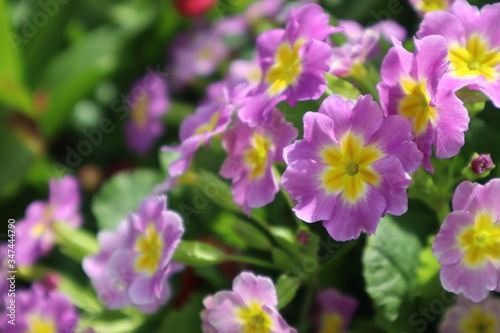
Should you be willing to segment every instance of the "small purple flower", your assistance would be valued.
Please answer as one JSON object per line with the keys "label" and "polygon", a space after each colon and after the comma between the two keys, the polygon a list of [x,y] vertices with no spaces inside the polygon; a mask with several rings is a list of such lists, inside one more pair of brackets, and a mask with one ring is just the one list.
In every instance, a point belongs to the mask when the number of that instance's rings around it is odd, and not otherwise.
{"label": "small purple flower", "polygon": [[470,165],[471,169],[475,174],[480,175],[494,168],[495,166],[489,154],[484,154],[480,155],[476,154],[475,155],[472,160]]}
{"label": "small purple flower", "polygon": [[455,0],[409,0],[410,3],[414,10],[422,16],[429,12],[436,11],[445,11],[450,10],[451,6]]}
{"label": "small purple flower", "polygon": [[463,87],[468,87],[473,90],[478,90],[490,98],[496,107],[500,107],[500,40],[498,32],[500,28],[500,4],[485,5],[481,10],[464,0],[456,0],[449,12],[441,11],[436,11],[426,14],[416,35],[420,38],[431,35],[441,35],[446,39],[448,60],[450,61],[450,65],[442,81],[441,85],[455,91]]}
{"label": "small purple flower", "polygon": [[250,272],[242,272],[233,280],[233,291],[221,291],[212,296],[205,297],[204,303],[205,309],[201,313],[203,333],[230,332],[253,332],[288,333],[297,332],[293,328],[289,327],[276,309],[278,303],[276,291],[272,280],[266,277],[255,275]]}
{"label": "small purple flower", "polygon": [[192,31],[179,35],[170,47],[168,51],[172,57],[170,65],[172,76],[172,84],[175,84],[176,88],[183,87],[188,84],[197,77],[205,77],[214,73],[221,61],[228,57],[230,51],[224,40],[224,35],[219,27],[206,27],[202,26]]}
{"label": "small purple flower", "polygon": [[469,119],[467,111],[462,102],[450,89],[439,87],[440,81],[448,66],[446,41],[440,36],[428,36],[417,42],[417,52],[413,54],[404,49],[400,42],[396,41],[394,46],[389,51],[382,64],[381,70],[382,82],[377,85],[382,106],[386,114],[390,115],[399,114],[411,119],[413,123],[413,131],[417,145],[424,155],[423,164],[427,171],[434,172],[430,160],[433,145],[435,146],[437,158],[448,158],[457,154],[464,143],[464,133],[468,128]]}
{"label": "small purple flower", "polygon": [[329,24],[329,17],[319,5],[309,4],[296,9],[292,9],[290,18],[285,29],[276,29],[264,32],[257,39],[257,45],[262,73],[262,82],[248,97],[238,114],[241,120],[247,123],[256,124],[264,120],[271,113],[274,106],[279,102],[286,99],[289,104],[293,106],[299,101],[319,98],[325,90],[327,85],[325,75],[328,71],[331,54],[331,47],[325,43],[328,36],[338,30]]}
{"label": "small purple flower", "polygon": [[169,299],[171,293],[168,281],[170,276],[180,270],[182,266],[171,261],[172,256],[179,242],[184,231],[181,218],[178,214],[166,209],[166,196],[151,196],[143,200],[138,209],[138,213],[131,213],[126,222],[121,224],[116,232],[102,231],[98,236],[101,252],[97,255],[85,258],[83,262],[83,267],[86,273],[90,277],[100,299],[109,309],[119,309],[131,304],[146,313],[154,312]]}
{"label": "small purple flower", "polygon": [[453,211],[446,217],[442,226],[433,243],[433,252],[441,265],[440,275],[442,284],[445,289],[456,294],[463,293],[465,297],[475,302],[479,302],[485,299],[490,291],[498,288],[498,282],[500,278],[500,272],[498,265],[500,258],[500,201],[500,179],[493,179],[485,185],[464,181],[457,187],[452,201]]}
{"label": "small purple flower", "polygon": [[224,132],[231,122],[231,118],[235,109],[239,104],[247,86],[246,82],[239,80],[228,80],[213,85],[207,90],[208,94],[207,99],[197,108],[195,113],[186,117],[183,121],[180,127],[180,137],[181,143],[177,146],[172,147],[166,146],[162,147],[162,151],[167,152],[173,152],[179,154],[179,157],[169,165],[168,172],[171,177],[177,177],[185,173],[189,168],[192,157],[196,151],[203,143],[208,144],[211,138]]}
{"label": "small purple flower", "polygon": [[[15,298],[5,297],[6,306],[1,314],[0,325],[0,331],[12,333],[45,332],[72,333],[76,331],[78,320],[78,315],[76,309],[66,296],[56,291],[46,291],[42,285],[36,283],[28,290],[18,290]],[[13,318],[8,315],[11,313],[9,307],[11,304],[11,300],[15,300],[14,320],[15,326],[8,322]]]}
{"label": "small purple flower", "polygon": [[73,176],[66,176],[58,180],[52,179],[49,186],[49,201],[36,201],[27,206],[25,218],[17,223],[17,233],[24,236],[16,239],[16,261],[19,266],[24,266],[33,264],[37,259],[45,255],[53,248],[55,240],[54,223],[63,223],[75,228],[79,227],[83,221],[79,211],[80,199],[78,181]]}
{"label": "small purple flower", "polygon": [[246,214],[250,214],[250,208],[259,208],[273,201],[275,195],[279,190],[276,178],[273,174],[272,168],[273,162],[283,161],[283,149],[295,139],[298,133],[291,123],[285,121],[284,116],[278,109],[275,109],[270,118],[263,126],[251,127],[244,123],[237,122],[232,129],[225,133],[223,137],[223,148],[228,152],[228,156],[221,168],[221,175],[225,178],[232,178],[232,191],[235,202],[241,206]]}
{"label": "small purple flower", "polygon": [[393,37],[402,40],[406,39],[406,30],[396,22],[392,20],[387,20],[381,21],[365,29],[364,27],[355,21],[347,20],[339,20],[339,27],[343,29],[342,33],[346,36],[347,40],[343,45],[332,47],[332,53],[330,73],[337,76],[346,76],[355,74],[359,67],[363,65],[368,59],[373,58],[379,54],[379,41],[381,37],[390,42]]}
{"label": "small purple flower", "polygon": [[421,164],[422,155],[414,143],[410,122],[402,116],[395,115],[384,118],[383,112],[370,95],[359,97],[357,101],[345,100],[339,95],[331,95],[325,99],[318,112],[307,112],[304,116],[304,138],[285,148],[284,156],[287,166],[282,178],[282,186],[297,204],[293,210],[299,218],[307,222],[323,221],[323,225],[333,239],[343,241],[358,238],[361,232],[373,235],[382,216],[386,214],[401,215],[407,211],[407,199],[406,188],[412,183],[408,173],[414,172]]}
{"label": "small purple flower", "polygon": [[125,130],[128,147],[139,154],[146,154],[154,144],[156,139],[164,133],[164,126],[161,119],[168,110],[170,106],[170,102],[167,96],[167,85],[163,78],[154,72],[150,72],[135,83],[132,89],[130,98],[127,102],[131,112],[131,118],[125,125]]}
{"label": "small purple flower", "polygon": [[491,296],[479,303],[474,303],[463,297],[459,297],[456,305],[448,309],[444,316],[443,320],[439,326],[439,332],[442,333],[483,332],[494,333],[500,332],[500,321],[499,317],[500,311],[500,300],[499,300]]}
{"label": "small purple flower", "polygon": [[357,300],[347,295],[341,295],[336,289],[325,289],[318,293],[316,297],[317,309],[315,316],[317,320],[318,329],[317,332],[332,332],[345,333],[348,331],[352,317],[358,305]]}

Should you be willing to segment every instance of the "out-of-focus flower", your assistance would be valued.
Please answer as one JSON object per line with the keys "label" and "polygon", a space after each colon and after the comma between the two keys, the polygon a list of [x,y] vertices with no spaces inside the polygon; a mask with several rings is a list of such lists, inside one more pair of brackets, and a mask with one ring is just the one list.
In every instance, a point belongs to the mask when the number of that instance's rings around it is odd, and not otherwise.
{"label": "out-of-focus flower", "polygon": [[260,82],[262,78],[262,73],[260,68],[258,58],[256,54],[251,60],[234,60],[230,65],[229,72],[229,76],[234,78],[241,79],[245,79],[248,83],[250,90],[256,87]]}
{"label": "out-of-focus flower", "polygon": [[485,299],[490,291],[497,289],[500,276],[498,265],[500,258],[500,201],[500,179],[493,179],[485,185],[464,181],[457,187],[452,201],[453,211],[446,217],[442,226],[433,243],[433,252],[441,265],[440,275],[442,284],[445,289],[456,294],[463,293],[465,297],[475,302],[479,302]]}
{"label": "out-of-focus flower", "polygon": [[449,12],[437,11],[426,14],[416,35],[420,38],[431,35],[442,35],[446,39],[448,58],[450,65],[440,85],[455,91],[466,86],[473,90],[478,90],[486,95],[496,107],[500,107],[500,38],[498,32],[500,28],[500,4],[485,5],[481,10],[464,0],[456,0]]}
{"label": "out-of-focus flower", "polygon": [[172,74],[172,79],[171,83],[175,85],[176,89],[181,88],[188,84],[197,77],[205,77],[214,73],[220,62],[228,56],[230,51],[224,40],[224,36],[219,29],[212,27],[201,27],[196,30],[179,35],[168,49],[171,56],[171,62],[169,67]]}
{"label": "out-of-focus flower", "polygon": [[237,122],[232,129],[225,133],[223,137],[223,148],[228,152],[228,156],[221,168],[221,176],[232,179],[232,191],[235,202],[244,208],[245,213],[250,214],[250,208],[259,208],[271,202],[279,189],[276,178],[272,170],[273,162],[283,161],[283,149],[295,139],[298,133],[291,123],[285,121],[283,114],[276,108],[266,123],[256,127],[251,127],[244,123]]}
{"label": "out-of-focus flower", "polygon": [[444,333],[459,333],[464,332],[477,333],[481,332],[496,333],[500,331],[500,321],[499,317],[500,311],[500,301],[491,296],[479,303],[474,303],[463,297],[459,297],[456,305],[448,309],[444,316],[443,320],[439,326],[439,332]]}
{"label": "out-of-focus flower", "polygon": [[471,169],[475,174],[480,175],[494,168],[495,166],[489,154],[483,154],[481,155],[475,154],[472,160],[470,165]]}
{"label": "out-of-focus flower", "polygon": [[430,160],[433,145],[435,146],[437,158],[448,158],[457,154],[464,143],[464,133],[468,128],[469,119],[467,111],[462,102],[451,90],[440,86],[440,81],[448,66],[446,41],[440,36],[430,36],[418,41],[416,54],[411,53],[404,49],[400,42],[395,41],[394,47],[390,49],[382,64],[381,70],[382,82],[377,85],[382,106],[387,115],[400,114],[412,120],[413,124],[413,131],[417,145],[424,155],[423,165],[430,172],[434,172]]}
{"label": "out-of-focus flower", "polygon": [[[11,298],[6,298],[6,306],[1,314],[0,323],[0,331],[12,333],[29,333],[33,332],[40,333],[44,332],[74,333],[77,327],[78,317],[76,309],[66,296],[56,291],[48,291],[40,284],[36,283],[28,290],[18,290],[16,293],[15,302],[14,313],[13,317],[8,315],[12,313],[9,308]],[[14,319],[14,325],[7,321]]]}
{"label": "out-of-focus flower", "polygon": [[402,40],[406,39],[406,30],[396,22],[392,20],[387,20],[381,21],[372,26],[365,28],[355,21],[347,20],[339,20],[339,27],[342,28],[342,33],[346,36],[347,40],[343,45],[332,47],[332,53],[330,73],[337,76],[342,76],[353,75],[360,65],[361,67],[367,60],[376,56],[379,54],[379,41],[381,37],[390,42],[393,37]]}
{"label": "out-of-focus flower", "polygon": [[72,176],[65,176],[58,180],[52,179],[49,186],[49,201],[43,201],[40,200],[32,202],[27,208],[25,218],[17,223],[17,234],[24,236],[16,238],[16,263],[20,266],[32,265],[36,260],[49,252],[54,246],[55,238],[54,223],[63,223],[75,228],[79,227],[83,221],[79,211],[80,201],[79,187],[76,179]]}
{"label": "out-of-focus flower", "polygon": [[309,4],[296,9],[292,9],[291,16],[285,29],[276,29],[264,32],[257,39],[257,45],[262,73],[262,83],[248,96],[238,114],[242,121],[252,124],[257,124],[267,118],[276,104],[285,98],[290,105],[295,106],[296,102],[301,100],[316,99],[321,96],[326,88],[325,74],[329,69],[329,65],[331,54],[331,47],[325,43],[327,37],[338,30],[329,24],[329,17],[319,5]]}
{"label": "out-of-focus flower", "polygon": [[318,293],[316,297],[317,309],[314,315],[317,321],[318,333],[330,333],[328,332],[345,333],[348,331],[353,314],[358,305],[357,300],[347,295],[341,295],[336,289],[325,289]]}
{"label": "out-of-focus flower", "polygon": [[184,231],[181,218],[178,214],[166,209],[166,196],[149,196],[139,205],[137,213],[131,213],[126,222],[121,224],[116,232],[104,231],[100,232],[98,236],[101,252],[97,255],[84,258],[83,267],[86,273],[90,277],[100,299],[110,309],[122,308],[131,304],[146,313],[154,312],[169,299],[171,293],[169,285],[169,277],[181,269],[181,265],[170,261]]}
{"label": "out-of-focus flower", "polygon": [[455,0],[409,0],[410,3],[414,10],[422,16],[429,12],[436,11],[446,11],[450,9]]}
{"label": "out-of-focus flower", "polygon": [[179,154],[179,157],[169,165],[168,172],[171,177],[177,177],[185,173],[189,167],[192,157],[198,148],[204,143],[208,144],[211,138],[224,132],[230,124],[234,110],[238,107],[242,95],[248,84],[239,80],[228,80],[207,89],[208,97],[197,109],[195,113],[185,118],[181,125],[179,134],[181,142],[179,145],[172,147],[165,146],[161,148],[165,152],[173,152]]}
{"label": "out-of-focus flower", "polygon": [[201,314],[203,332],[207,333],[226,332],[253,332],[288,333],[297,332],[293,328],[289,327],[277,310],[277,294],[272,280],[266,277],[255,275],[250,272],[243,272],[233,280],[233,291],[221,291],[212,296],[205,297],[204,303],[205,309]]}
{"label": "out-of-focus flower", "polygon": [[164,132],[164,126],[161,119],[168,110],[170,106],[170,102],[167,93],[167,86],[165,80],[160,76],[154,72],[150,72],[135,83],[133,87],[129,98],[127,102],[131,112],[130,120],[125,124],[125,131],[128,146],[134,151],[141,154],[147,153],[155,142]]}
{"label": "out-of-focus flower", "polygon": [[180,14],[187,17],[194,17],[199,16],[205,13],[213,7],[217,2],[217,0],[176,0],[174,3],[175,7]]}
{"label": "out-of-focus flower", "polygon": [[345,100],[337,95],[331,95],[325,99],[318,112],[307,112],[304,117],[304,138],[285,148],[284,157],[288,166],[282,177],[282,186],[297,204],[293,210],[299,218],[307,222],[323,221],[323,225],[333,239],[343,241],[358,238],[361,232],[373,235],[382,216],[386,214],[401,215],[407,211],[407,199],[406,188],[412,183],[408,173],[414,172],[421,164],[422,154],[415,145],[411,131],[411,124],[406,118],[396,115],[385,118],[381,109],[373,100],[371,95],[360,96],[357,101]]}

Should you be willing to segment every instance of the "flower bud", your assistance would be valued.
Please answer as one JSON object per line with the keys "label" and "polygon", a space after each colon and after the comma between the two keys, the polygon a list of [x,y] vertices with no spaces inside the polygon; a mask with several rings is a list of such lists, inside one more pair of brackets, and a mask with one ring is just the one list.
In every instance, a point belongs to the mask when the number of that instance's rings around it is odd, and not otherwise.
{"label": "flower bud", "polygon": [[475,154],[472,159],[470,167],[473,172],[478,175],[482,175],[485,172],[492,169],[495,166],[489,154],[483,154],[481,155]]}

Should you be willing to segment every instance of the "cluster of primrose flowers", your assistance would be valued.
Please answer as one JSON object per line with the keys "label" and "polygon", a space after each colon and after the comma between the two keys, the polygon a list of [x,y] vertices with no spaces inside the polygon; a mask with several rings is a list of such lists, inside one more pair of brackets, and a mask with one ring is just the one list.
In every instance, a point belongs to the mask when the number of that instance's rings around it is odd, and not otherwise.
{"label": "cluster of primrose flowers", "polygon": [[[251,60],[234,60],[225,79],[208,85],[205,100],[180,125],[180,144],[161,148],[177,156],[168,166],[169,178],[113,231],[102,231],[98,233],[99,253],[85,257],[82,264],[101,302],[110,310],[132,306],[144,313],[154,313],[171,298],[169,278],[187,265],[173,260],[186,228],[180,215],[168,209],[166,193],[183,184],[195,153],[203,145],[210,145],[219,136],[227,155],[219,174],[230,181],[234,202],[247,214],[272,202],[281,187],[290,196],[296,217],[306,223],[320,222],[335,241],[355,240],[363,233],[373,236],[383,215],[403,215],[408,209],[408,190],[415,172],[434,173],[433,158],[448,159],[459,153],[471,118],[464,102],[471,96],[481,96],[500,108],[500,4],[487,5],[479,9],[462,0],[450,1],[411,1],[423,18],[415,37],[413,51],[408,51],[401,41],[407,38],[404,29],[392,21],[384,21],[365,29],[355,22],[339,21],[337,27],[331,24],[330,16],[317,4],[301,2],[293,8],[284,7],[282,1],[263,0],[247,10],[243,15],[201,31],[193,37],[179,40],[173,56],[174,77],[181,86],[196,76],[210,75],[230,50],[222,43],[222,37],[243,31],[256,16],[279,17],[284,27],[263,32],[257,37],[255,58]],[[444,221],[433,242],[433,253],[441,265],[440,276],[443,287],[450,292],[463,295],[455,307],[448,311],[440,327],[442,332],[477,332],[478,324],[485,329],[480,332],[499,332],[500,301],[490,295],[500,289],[500,179],[492,179],[485,185],[464,180],[456,189],[452,201],[452,212],[444,215]],[[203,332],[295,332],[280,315],[275,287],[271,278],[244,271],[234,279],[233,288],[206,297],[201,315]],[[78,183],[70,176],[51,182],[49,201],[31,203],[19,228],[25,236],[19,239],[19,264],[29,266],[53,247],[58,224],[64,223],[74,228],[80,226]],[[169,106],[164,79],[149,74],[136,84],[151,82],[147,93],[129,101],[133,116],[126,126],[127,138],[133,150],[144,154],[164,131],[160,118]],[[41,285],[35,285],[25,294],[36,300],[27,304],[15,332],[73,332],[78,316],[64,296]],[[328,288],[317,295],[318,311],[317,332],[346,332],[358,301]],[[297,139],[299,131],[280,110],[284,105],[288,110],[304,100],[322,100],[320,108],[303,115],[303,137]],[[326,78],[354,78],[354,85],[372,84],[371,94],[345,97],[335,93]],[[380,51],[379,40],[392,43],[381,64],[379,82],[372,82],[364,63]],[[489,170],[494,166],[488,154],[474,157],[470,169],[477,175]],[[333,43],[334,35],[343,35],[346,41],[340,45]],[[286,170],[280,175],[278,163],[286,164]],[[0,326],[4,332],[8,327],[3,317]]]}

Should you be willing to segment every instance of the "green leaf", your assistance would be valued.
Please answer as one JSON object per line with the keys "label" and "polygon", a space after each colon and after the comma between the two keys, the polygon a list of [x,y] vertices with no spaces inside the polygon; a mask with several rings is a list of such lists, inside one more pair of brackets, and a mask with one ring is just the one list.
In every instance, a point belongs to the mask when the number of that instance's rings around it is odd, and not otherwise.
{"label": "green leaf", "polygon": [[234,203],[229,184],[225,182],[219,177],[211,172],[207,171],[202,171],[198,174],[191,172],[186,173],[183,177],[183,181],[192,186],[198,189],[210,200],[221,207],[232,212],[241,213],[242,211],[241,207]]}
{"label": "green leaf", "polygon": [[114,176],[104,184],[98,193],[94,196],[91,207],[100,229],[116,229],[117,225],[125,218],[128,212],[134,212],[141,201],[150,194],[153,189],[161,180],[161,176],[158,171],[147,169],[135,169],[137,170],[121,172]]}
{"label": "green leaf", "polygon": [[419,257],[421,245],[417,236],[406,230],[391,217],[387,216],[381,220],[375,236],[369,237],[362,259],[364,268],[363,274],[366,281],[367,291],[373,300],[377,311],[383,318],[389,321],[393,321],[398,317],[401,306],[406,295],[412,297],[415,293],[417,284],[416,277],[417,269],[419,265]]}
{"label": "green leaf", "polygon": [[328,88],[331,94],[337,94],[347,99],[357,99],[361,95],[360,91],[349,82],[338,77],[334,76],[330,74],[326,74],[327,84],[328,82]]}
{"label": "green leaf", "polygon": [[75,103],[86,96],[95,86],[99,82],[116,69],[118,65],[118,55],[119,47],[124,41],[124,34],[119,30],[102,27],[87,34],[84,38],[74,45],[55,56],[52,60],[43,74],[39,85],[47,90],[50,96],[48,108],[40,117],[40,126],[44,136],[53,136],[65,123],[69,118]]}
{"label": "green leaf", "polygon": [[432,247],[434,236],[429,238],[428,245],[422,249],[419,256],[420,264],[417,273],[418,282],[419,286],[423,286],[427,284],[438,274],[440,269],[440,265],[436,258],[432,252]]}
{"label": "green leaf", "polygon": [[63,221],[54,224],[54,228],[56,232],[56,241],[60,248],[61,252],[79,262],[86,256],[98,253],[99,248],[96,237],[91,233],[83,229],[75,229],[70,227]]}
{"label": "green leaf", "polygon": [[278,279],[276,286],[277,293],[278,299],[278,309],[282,309],[295,297],[296,293],[299,288],[301,284],[301,280],[297,277],[293,277],[283,274]]}
{"label": "green leaf", "polygon": [[213,246],[209,244],[201,242],[191,241],[181,241],[175,252],[173,257],[173,261],[181,263],[186,265],[193,266],[208,266],[215,265],[224,261],[225,260],[225,256],[224,252]]}
{"label": "green leaf", "polygon": [[289,252],[296,257],[298,257],[301,255],[300,246],[297,241],[295,234],[292,230],[286,227],[275,226],[269,228],[271,233],[273,234],[274,238],[281,247]]}
{"label": "green leaf", "polygon": [[8,127],[8,123],[5,117],[0,117],[0,154],[3,158],[2,162],[0,165],[0,195],[5,196],[9,191],[9,186],[21,181],[35,159],[35,154],[19,137],[12,129]]}
{"label": "green leaf", "polygon": [[161,325],[161,328],[154,332],[173,332],[179,330],[179,331],[193,333],[202,332],[201,326],[200,312],[202,311],[203,305],[202,301],[203,297],[198,294],[192,295],[187,303],[185,303],[181,309],[177,311],[169,311],[166,315]]}
{"label": "green leaf", "polygon": [[281,248],[276,247],[272,249],[272,254],[273,262],[276,267],[280,269],[285,270],[289,269],[293,264],[293,260],[288,253],[281,249]]}
{"label": "green leaf", "polygon": [[233,223],[233,227],[235,232],[241,240],[247,244],[251,247],[258,249],[264,250],[268,250],[272,248],[272,244],[265,234],[257,228],[251,224],[244,221],[240,219],[235,218]]}
{"label": "green leaf", "polygon": [[0,53],[1,57],[0,66],[0,102],[28,113],[32,113],[32,98],[31,94],[24,85],[23,76],[23,70],[20,57],[20,53],[16,43],[17,39],[22,38],[14,33],[11,29],[10,24],[10,9],[7,5],[5,0],[0,0]]}

